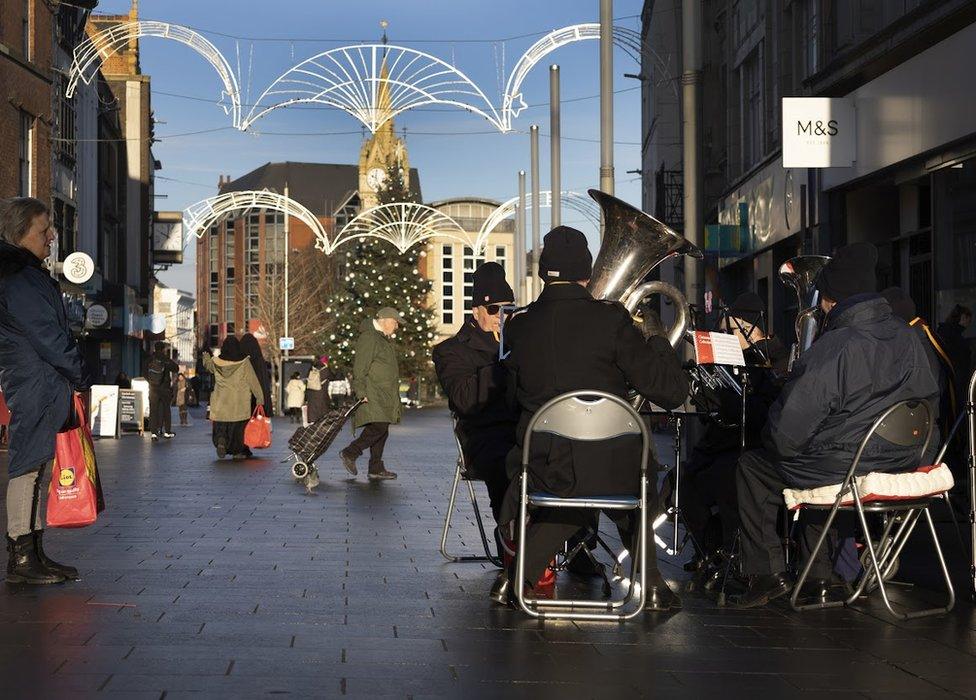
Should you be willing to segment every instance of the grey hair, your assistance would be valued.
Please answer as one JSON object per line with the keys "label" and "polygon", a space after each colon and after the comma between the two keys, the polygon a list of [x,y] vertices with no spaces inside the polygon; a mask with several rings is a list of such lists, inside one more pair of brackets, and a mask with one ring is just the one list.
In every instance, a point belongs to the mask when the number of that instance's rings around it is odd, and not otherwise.
{"label": "grey hair", "polygon": [[17,197],[0,201],[0,238],[10,244],[18,246],[30,229],[31,225],[36,217],[49,213],[48,207],[40,200],[30,197]]}

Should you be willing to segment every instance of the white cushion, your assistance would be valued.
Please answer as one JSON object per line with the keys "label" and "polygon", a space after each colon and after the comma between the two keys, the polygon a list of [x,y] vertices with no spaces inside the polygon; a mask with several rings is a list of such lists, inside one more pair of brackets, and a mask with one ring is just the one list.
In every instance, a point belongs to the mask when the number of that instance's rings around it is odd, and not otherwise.
{"label": "white cushion", "polygon": [[[881,501],[908,500],[933,496],[944,493],[954,486],[953,474],[945,463],[921,467],[915,471],[898,473],[872,472],[855,478],[863,502]],[[836,499],[842,484],[834,484],[825,486],[806,489],[796,488],[784,489],[783,494],[788,510],[795,510],[806,504],[815,505],[832,505]],[[843,505],[853,505],[853,497],[842,502]]]}

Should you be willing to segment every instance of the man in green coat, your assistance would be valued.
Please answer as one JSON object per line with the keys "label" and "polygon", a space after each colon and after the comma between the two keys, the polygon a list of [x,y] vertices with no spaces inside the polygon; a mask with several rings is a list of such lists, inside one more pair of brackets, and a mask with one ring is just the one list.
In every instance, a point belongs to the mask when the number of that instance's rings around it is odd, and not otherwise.
{"label": "man in green coat", "polygon": [[388,480],[397,478],[396,473],[387,470],[382,460],[383,452],[391,423],[399,423],[401,412],[399,392],[399,376],[395,348],[390,338],[403,320],[398,311],[385,306],[377,314],[375,319],[365,319],[361,326],[361,334],[357,340],[353,370],[353,390],[359,398],[364,400],[354,414],[354,428],[364,428],[358,437],[339,454],[345,467],[354,477],[358,473],[355,461],[368,447],[370,451],[368,474],[369,480]]}

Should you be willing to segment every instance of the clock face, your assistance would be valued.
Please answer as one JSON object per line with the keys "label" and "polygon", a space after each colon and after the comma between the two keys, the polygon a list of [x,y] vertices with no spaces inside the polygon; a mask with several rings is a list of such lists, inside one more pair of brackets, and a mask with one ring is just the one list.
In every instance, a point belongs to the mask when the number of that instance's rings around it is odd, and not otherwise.
{"label": "clock face", "polygon": [[373,168],[368,171],[366,181],[368,186],[374,190],[374,191],[379,189],[386,177],[386,174],[384,170],[380,168]]}

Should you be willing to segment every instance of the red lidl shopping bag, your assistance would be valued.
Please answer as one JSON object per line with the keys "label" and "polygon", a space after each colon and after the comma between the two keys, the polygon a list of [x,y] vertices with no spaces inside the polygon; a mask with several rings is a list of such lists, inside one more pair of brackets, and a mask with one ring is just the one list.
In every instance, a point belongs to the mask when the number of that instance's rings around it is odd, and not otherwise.
{"label": "red lidl shopping bag", "polygon": [[46,519],[48,527],[65,528],[85,527],[94,523],[98,513],[104,508],[91,435],[81,397],[75,394],[73,401],[73,409],[78,419],[77,426],[58,433],[56,438],[54,463],[48,498]]}
{"label": "red lidl shopping bag", "polygon": [[271,434],[270,419],[266,416],[262,405],[258,405],[255,409],[250,420],[248,422],[244,432],[244,442],[247,447],[258,449],[270,447],[272,443]]}

